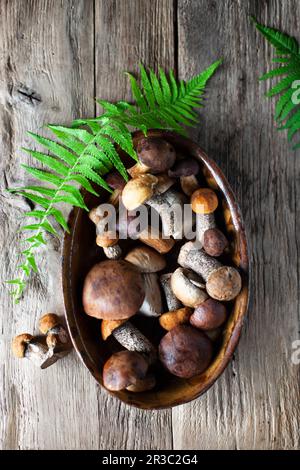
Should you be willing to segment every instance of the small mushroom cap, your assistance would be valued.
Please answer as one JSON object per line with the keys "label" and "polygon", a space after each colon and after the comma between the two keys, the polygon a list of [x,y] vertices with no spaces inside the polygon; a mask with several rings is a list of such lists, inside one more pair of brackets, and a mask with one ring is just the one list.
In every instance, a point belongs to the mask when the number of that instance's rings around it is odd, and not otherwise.
{"label": "small mushroom cap", "polygon": [[144,138],[139,141],[137,147],[137,153],[140,160],[142,164],[148,167],[153,174],[160,173],[164,172],[170,169],[173,165],[175,161],[176,157],[175,149],[170,143],[163,139],[156,137],[147,137],[149,138]]}
{"label": "small mushroom cap", "polygon": [[184,176],[180,177],[180,182],[182,191],[188,196],[190,197],[196,190],[199,186],[198,180],[197,180],[196,176],[192,175],[190,176]]}
{"label": "small mushroom cap", "polygon": [[132,264],[122,260],[106,260],[97,264],[90,270],[85,279],[83,290],[83,304],[85,312],[89,315],[101,319],[106,319],[111,320],[128,318],[135,314],[142,304],[145,296],[143,277]]}
{"label": "small mushroom cap", "polygon": [[209,229],[204,232],[203,241],[203,247],[207,254],[211,256],[216,257],[220,256],[228,245],[228,241],[224,234],[218,229],[216,228],[213,228]]}
{"label": "small mushroom cap", "polygon": [[173,178],[176,178],[184,176],[189,176],[196,175],[199,171],[199,164],[195,159],[191,158],[184,158],[186,159],[176,161],[173,167],[168,171],[168,175]]}
{"label": "small mushroom cap", "polygon": [[33,338],[33,336],[27,333],[25,333],[17,336],[13,339],[12,344],[12,351],[15,357],[19,358],[23,358],[25,356],[25,352],[28,344]]}
{"label": "small mushroom cap", "polygon": [[204,302],[197,307],[194,312],[189,319],[191,324],[195,327],[201,329],[205,331],[214,329],[219,327],[225,322],[226,318],[226,309],[224,305],[218,301],[210,298]]}
{"label": "small mushroom cap", "polygon": [[119,240],[119,239],[118,235],[116,231],[111,231],[107,230],[102,233],[97,235],[96,240],[96,244],[100,247],[105,248],[113,246],[117,244]]}
{"label": "small mushroom cap", "polygon": [[153,374],[149,374],[143,379],[137,379],[136,383],[126,387],[126,390],[137,393],[147,391],[153,389],[156,384],[156,380],[154,375]]}
{"label": "small mushroom cap", "polygon": [[166,261],[164,257],[160,254],[154,250],[149,247],[145,246],[138,246],[130,251],[124,259],[137,267],[140,272],[147,273],[152,273],[157,272],[163,270],[166,266]]}
{"label": "small mushroom cap", "polygon": [[171,288],[176,297],[186,306],[190,307],[194,307],[202,303],[208,297],[205,291],[194,284],[188,277],[188,271],[182,268],[177,268],[172,275],[171,280]]}
{"label": "small mushroom cap", "polygon": [[162,314],[159,318],[159,322],[162,328],[163,328],[168,331],[172,330],[172,329],[181,324],[183,324],[188,323],[191,315],[193,311],[190,307],[184,307],[174,311],[170,311]]}
{"label": "small mushroom cap", "polygon": [[47,333],[50,329],[55,327],[61,323],[59,318],[56,314],[50,313],[49,313],[42,316],[39,321],[39,329],[42,334],[46,335]]}
{"label": "small mushroom cap", "polygon": [[119,391],[136,384],[139,381],[144,379],[147,373],[148,365],[146,361],[142,355],[136,352],[130,351],[122,351],[112,355],[105,364],[103,370],[103,384],[108,390],[115,391]]}
{"label": "small mushroom cap", "polygon": [[210,297],[217,300],[224,301],[229,301],[234,299],[238,295],[240,291],[242,286],[242,282],[241,277],[239,273],[235,268],[226,266],[222,266],[212,272],[208,278],[206,285],[206,289]]}
{"label": "small mushroom cap", "polygon": [[179,377],[186,378],[190,378],[203,372],[207,369],[211,361],[213,351],[212,344],[208,337],[202,332],[187,325],[179,325],[167,333],[162,339],[159,346],[159,357],[162,363],[168,371]]}
{"label": "small mushroom cap", "polygon": [[119,172],[115,171],[113,171],[108,174],[106,178],[106,181],[109,186],[114,189],[123,190],[123,189],[126,184],[126,182]]}
{"label": "small mushroom cap", "polygon": [[158,180],[156,176],[149,174],[142,174],[133,179],[129,180],[129,181],[125,186],[122,193],[122,201],[126,209],[133,210],[137,208],[149,199],[151,198],[154,192],[154,189],[158,182]]}
{"label": "small mushroom cap", "polygon": [[191,203],[192,209],[195,213],[204,214],[209,214],[215,211],[218,206],[218,199],[216,193],[212,189],[206,188],[199,188],[192,194],[191,199]]}
{"label": "small mushroom cap", "polygon": [[122,320],[102,320],[101,325],[101,332],[103,340],[106,340],[113,332],[113,331],[125,322],[128,320],[124,319]]}

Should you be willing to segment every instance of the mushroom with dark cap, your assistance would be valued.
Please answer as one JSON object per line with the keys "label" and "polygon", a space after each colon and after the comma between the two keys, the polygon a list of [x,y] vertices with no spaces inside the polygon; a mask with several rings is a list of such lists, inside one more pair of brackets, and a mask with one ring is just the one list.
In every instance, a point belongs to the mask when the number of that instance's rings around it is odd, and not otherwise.
{"label": "mushroom with dark cap", "polygon": [[190,378],[205,371],[211,362],[213,350],[211,341],[209,339],[204,333],[187,325],[179,325],[174,328],[165,335],[162,339],[159,346],[159,356],[160,360],[166,369],[171,373],[182,378]]}
{"label": "mushroom with dark cap", "polygon": [[83,306],[86,313],[91,316],[101,319],[107,319],[112,320],[129,318],[137,312],[142,304],[145,296],[144,283],[142,276],[134,266],[126,261],[120,260],[106,260],[97,264],[90,270],[85,279],[83,289]]}
{"label": "mushroom with dark cap", "polygon": [[213,299],[209,298],[201,304],[196,307],[194,311],[189,320],[191,324],[195,327],[205,331],[216,329],[224,323],[226,319],[226,309],[224,305],[220,302]]}
{"label": "mushroom with dark cap", "polygon": [[174,166],[170,169],[168,173],[170,177],[176,178],[180,178],[180,182],[182,190],[187,196],[191,196],[194,191],[199,187],[198,181],[196,176],[199,171],[199,164],[194,158],[189,157],[184,159],[177,161]]}
{"label": "mushroom with dark cap", "polygon": [[186,242],[181,248],[178,259],[178,262],[182,267],[190,269],[202,276],[206,283],[206,289],[209,296],[217,300],[224,301],[229,301],[234,299],[239,293],[241,291],[242,283],[241,277],[238,271],[234,267],[222,265],[219,261],[205,253],[203,250],[199,249],[198,245],[192,242]]}
{"label": "mushroom with dark cap", "polygon": [[150,172],[154,174],[161,173],[166,171],[173,166],[176,158],[175,148],[167,141],[158,137],[148,137],[142,139],[138,142],[136,150],[139,158],[139,162],[127,171],[133,177],[134,177],[140,174]]}
{"label": "mushroom with dark cap", "polygon": [[153,375],[147,374],[148,370],[148,364],[141,354],[131,351],[122,351],[112,355],[105,364],[103,370],[103,383],[106,388],[111,391],[120,391],[125,389],[130,391],[139,392],[148,390],[155,385],[155,379]]}

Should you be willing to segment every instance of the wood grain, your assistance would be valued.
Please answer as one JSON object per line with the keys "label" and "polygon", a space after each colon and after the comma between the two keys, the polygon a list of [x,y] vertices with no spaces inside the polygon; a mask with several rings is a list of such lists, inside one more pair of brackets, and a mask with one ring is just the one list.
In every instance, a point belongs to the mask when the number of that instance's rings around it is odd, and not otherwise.
{"label": "wood grain", "polygon": [[299,448],[299,367],[291,363],[292,342],[299,337],[299,246],[297,241],[299,230],[299,178],[300,164],[299,155],[292,152],[287,142],[285,133],[277,133],[273,119],[275,102],[262,97],[268,85],[257,80],[271,62],[273,52],[249,21],[249,14],[255,15],[260,21],[286,31],[300,40],[296,19],[300,13],[299,1],[230,1],[178,0],[178,12],[179,76],[185,78],[200,70],[214,60],[223,56],[224,64],[216,77],[212,80],[202,123],[195,135],[197,140],[225,172],[240,202],[245,219],[252,256],[252,304],[236,357],[221,379],[202,399],[173,410],[174,448],[203,449],[292,449]]}
{"label": "wood grain", "polygon": [[[130,99],[128,78],[124,75],[124,71],[137,72],[137,65],[140,61],[155,68],[159,64],[164,64],[168,68],[173,66],[174,35],[173,30],[173,2],[169,0],[160,1],[112,0],[111,1],[95,1],[95,37],[96,93],[97,97],[111,100]],[[101,448],[108,449],[172,449],[171,411],[140,411],[118,402],[106,393],[99,389],[98,396],[98,410],[100,422],[105,423],[102,429],[101,440]]]}
{"label": "wood grain", "polygon": [[23,301],[16,307],[9,298],[6,287],[1,283],[0,347],[1,373],[0,400],[0,448],[5,449],[170,449],[193,449],[300,448],[299,367],[291,363],[292,342],[300,336],[299,317],[299,156],[290,150],[284,133],[277,133],[273,122],[274,102],[262,98],[267,85],[256,80],[270,62],[273,52],[250,23],[248,14],[253,14],[263,22],[285,30],[300,40],[297,21],[300,14],[300,2],[273,0],[152,0],[0,0],[0,185],[0,263],[1,281],[14,275],[19,236],[16,232],[22,222],[21,217],[28,204],[20,198],[8,196],[4,188],[31,182],[21,169],[20,163],[33,163],[19,148],[31,145],[25,132],[39,130],[44,122],[68,123],[72,118],[95,113],[94,97],[113,99],[130,99],[124,70],[137,71],[136,64],[141,61],[150,66],[178,66],[179,78],[187,78],[221,56],[225,62],[210,84],[207,103],[194,137],[226,174],[240,201],[247,226],[253,265],[252,280],[252,302],[247,323],[235,359],[222,377],[206,395],[193,403],[164,412],[144,412],[131,409],[102,393],[74,353],[42,373],[28,362],[12,359],[9,340],[17,333],[35,331],[39,315],[51,309],[62,315],[63,307],[60,286],[60,244],[50,238],[47,250],[39,254],[40,276],[33,276]]}

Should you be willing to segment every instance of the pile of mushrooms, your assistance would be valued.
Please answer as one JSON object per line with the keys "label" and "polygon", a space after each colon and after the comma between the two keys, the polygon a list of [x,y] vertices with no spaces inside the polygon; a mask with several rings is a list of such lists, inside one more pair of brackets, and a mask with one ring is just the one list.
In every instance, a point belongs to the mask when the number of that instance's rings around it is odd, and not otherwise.
{"label": "pile of mushrooms", "polygon": [[[106,180],[113,190],[108,202],[117,208],[120,201],[125,206],[129,220],[134,218],[133,211],[143,205],[155,210],[159,217],[164,235],[157,229],[155,234],[147,228],[137,235],[125,225],[128,237],[136,240],[135,246],[128,249],[119,235],[124,228],[121,220],[116,220],[116,233],[112,236],[101,223],[105,211],[102,204],[90,211],[89,217],[96,226],[96,243],[103,251],[107,259],[93,266],[86,277],[83,289],[83,306],[86,314],[102,321],[99,330],[103,340],[119,346],[120,351],[111,355],[103,366],[103,384],[109,391],[127,390],[131,392],[143,392],[158,386],[159,363],[168,372],[178,377],[187,379],[202,373],[209,367],[216,349],[216,340],[220,335],[228,315],[226,304],[236,298],[242,287],[241,277],[237,269],[221,262],[219,258],[228,259],[229,245],[226,237],[217,226],[215,214],[219,204],[217,192],[200,184],[201,171],[199,163],[190,156],[184,156],[167,141],[157,137],[140,139],[136,149],[140,161],[127,171],[132,178],[126,183],[117,173],[110,174]],[[167,217],[174,204],[192,204],[193,222],[196,226],[196,238],[192,241],[184,240],[182,227],[177,227],[173,217]],[[154,344],[147,336],[147,328],[142,332],[136,327],[135,320],[144,316],[152,318],[160,338],[159,344]],[[171,273],[168,268],[168,257],[178,243],[177,268]],[[228,256],[222,258],[224,251]]]}

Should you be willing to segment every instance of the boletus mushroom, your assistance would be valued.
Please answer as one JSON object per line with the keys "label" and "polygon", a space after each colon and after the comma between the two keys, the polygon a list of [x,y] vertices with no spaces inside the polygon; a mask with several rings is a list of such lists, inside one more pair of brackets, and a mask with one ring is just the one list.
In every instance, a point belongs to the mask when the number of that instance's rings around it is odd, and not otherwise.
{"label": "boletus mushroom", "polygon": [[122,260],[106,260],[97,264],[90,270],[85,279],[83,290],[83,306],[86,313],[91,316],[101,319],[105,319],[112,320],[129,318],[137,312],[142,304],[145,296],[144,283],[141,273],[129,262]]}
{"label": "boletus mushroom", "polygon": [[205,331],[216,329],[224,323],[226,319],[226,309],[224,305],[220,302],[210,298],[209,298],[195,308],[194,312],[189,319],[191,324],[195,327]]}
{"label": "boletus mushroom", "polygon": [[150,172],[156,174],[165,172],[171,168],[175,162],[176,154],[174,147],[170,143],[163,139],[156,137],[148,137],[140,140],[136,149],[139,158],[139,162],[127,171],[134,179],[137,175]]}
{"label": "boletus mushroom", "polygon": [[196,375],[200,374],[206,370],[210,363],[212,358],[213,350],[212,344],[209,338],[202,332],[188,325],[179,325],[168,332],[162,339],[159,346],[159,356],[160,360],[166,369],[172,374],[182,378],[190,378]]}
{"label": "boletus mushroom", "polygon": [[148,363],[142,355],[136,352],[130,351],[120,351],[120,352],[113,354],[106,362],[103,369],[103,383],[106,388],[111,391],[119,391],[125,389],[134,392],[140,392],[148,390],[155,386],[155,379],[153,375],[148,373]]}

